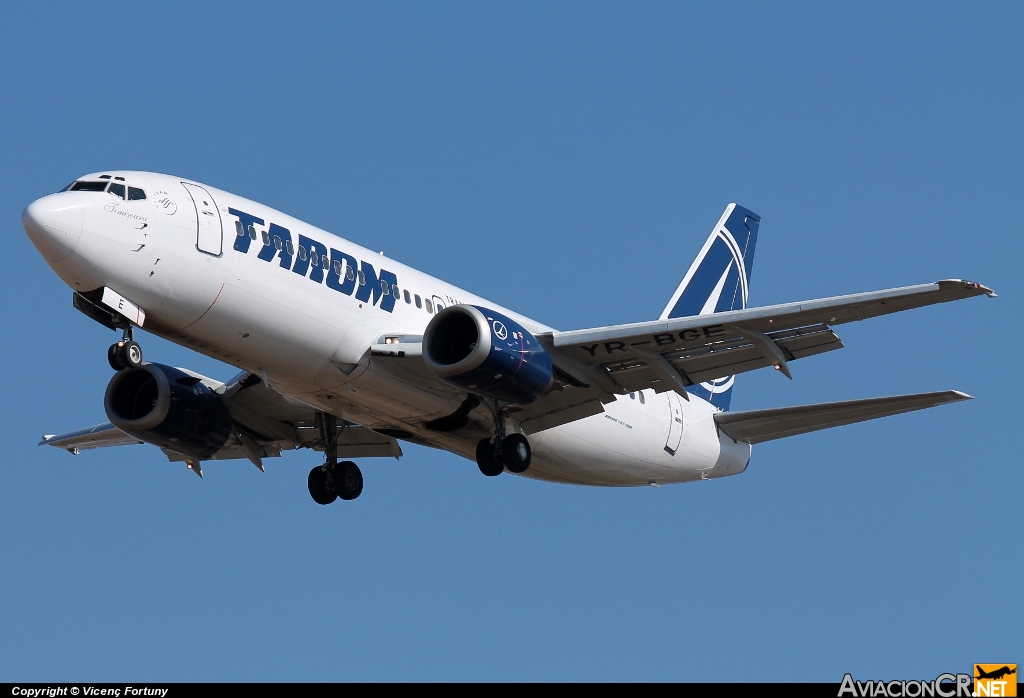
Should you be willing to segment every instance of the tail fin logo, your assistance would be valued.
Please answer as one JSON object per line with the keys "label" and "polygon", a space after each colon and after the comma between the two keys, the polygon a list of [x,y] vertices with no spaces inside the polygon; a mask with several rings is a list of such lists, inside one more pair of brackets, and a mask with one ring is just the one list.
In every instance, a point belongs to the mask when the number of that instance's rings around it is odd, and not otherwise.
{"label": "tail fin logo", "polygon": [[[747,308],[749,285],[760,218],[752,212],[735,204],[729,204],[658,319],[663,319],[703,315]],[[732,376],[701,384],[698,391],[695,385],[692,392],[727,410],[734,381]]]}
{"label": "tail fin logo", "polygon": [[759,217],[748,210],[731,203],[706,241],[662,313],[660,319],[702,315],[745,308],[748,300],[750,279],[759,223]]}

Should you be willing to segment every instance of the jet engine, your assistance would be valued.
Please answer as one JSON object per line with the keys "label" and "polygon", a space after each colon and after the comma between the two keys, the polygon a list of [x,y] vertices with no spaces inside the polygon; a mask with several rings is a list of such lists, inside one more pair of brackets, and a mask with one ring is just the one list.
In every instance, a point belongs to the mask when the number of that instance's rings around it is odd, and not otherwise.
{"label": "jet engine", "polygon": [[105,392],[104,407],[109,420],[114,426],[128,434],[148,443],[199,459],[209,458],[222,449],[232,435],[232,418],[223,400],[195,377],[173,367],[148,362],[137,368],[118,371],[110,381]]}
{"label": "jet engine", "polygon": [[520,404],[533,402],[551,388],[553,378],[551,357],[537,339],[514,320],[486,308],[468,305],[454,305],[443,310],[432,319],[425,330],[422,344],[424,360],[429,370],[444,382],[471,393]]}

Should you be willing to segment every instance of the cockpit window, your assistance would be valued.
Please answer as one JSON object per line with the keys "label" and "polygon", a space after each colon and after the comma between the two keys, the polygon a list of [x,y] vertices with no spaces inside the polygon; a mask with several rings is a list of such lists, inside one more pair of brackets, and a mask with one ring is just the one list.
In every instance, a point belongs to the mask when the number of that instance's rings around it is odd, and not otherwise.
{"label": "cockpit window", "polygon": [[101,192],[105,190],[107,186],[107,182],[99,182],[77,181],[70,188],[71,191],[84,191]]}
{"label": "cockpit window", "polygon": [[146,195],[143,189],[126,185],[115,181],[75,181],[60,191],[82,191],[99,192],[106,191],[119,198],[131,200],[146,200]]}

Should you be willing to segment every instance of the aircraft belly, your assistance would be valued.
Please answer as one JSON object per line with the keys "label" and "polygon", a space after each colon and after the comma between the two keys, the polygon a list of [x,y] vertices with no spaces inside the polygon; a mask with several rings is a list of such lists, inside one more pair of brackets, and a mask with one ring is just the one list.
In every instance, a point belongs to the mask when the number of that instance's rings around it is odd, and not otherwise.
{"label": "aircraft belly", "polygon": [[606,412],[534,434],[530,438],[534,451],[535,463],[527,474],[532,477],[548,475],[559,480],[598,485],[624,486],[683,481],[695,478],[682,459],[672,460],[671,456],[664,452],[665,428],[661,422],[643,413],[626,408],[617,402],[606,405]]}
{"label": "aircraft belly", "polygon": [[[428,391],[406,383],[371,366],[365,374],[349,383],[330,390],[320,391],[310,397],[326,407],[343,401],[371,416],[375,423],[404,428],[422,428],[425,422],[455,412],[464,400],[464,396],[456,392]],[[426,430],[425,434],[431,437],[436,433]]]}
{"label": "aircraft belly", "polygon": [[526,476],[539,479],[593,485],[622,486],[683,482],[734,474],[744,471],[751,449],[747,444],[738,444],[718,432],[714,424],[712,406],[697,398],[685,403],[684,412],[686,416],[683,445],[674,452],[665,449],[669,428],[670,411],[667,396],[647,393],[645,403],[623,397],[607,405],[605,413],[537,433],[530,437],[534,450],[534,461]]}

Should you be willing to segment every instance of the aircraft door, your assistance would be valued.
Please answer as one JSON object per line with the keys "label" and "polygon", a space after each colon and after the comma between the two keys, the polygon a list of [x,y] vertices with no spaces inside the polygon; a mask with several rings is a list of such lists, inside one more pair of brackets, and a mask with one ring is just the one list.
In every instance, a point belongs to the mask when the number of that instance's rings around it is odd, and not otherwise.
{"label": "aircraft door", "polygon": [[682,400],[678,394],[674,391],[668,391],[666,394],[668,398],[668,403],[670,414],[669,429],[665,449],[670,454],[674,455],[678,449],[680,445],[683,432],[683,413]]}
{"label": "aircraft door", "polygon": [[198,185],[181,182],[190,195],[193,201],[197,216],[197,241],[196,246],[199,251],[215,256],[221,256],[222,252],[223,231],[220,215],[214,200],[207,190]]}

